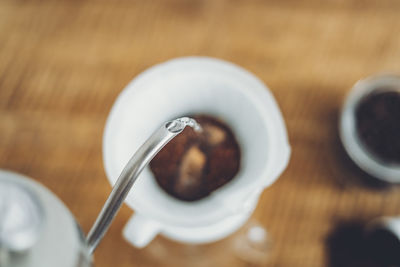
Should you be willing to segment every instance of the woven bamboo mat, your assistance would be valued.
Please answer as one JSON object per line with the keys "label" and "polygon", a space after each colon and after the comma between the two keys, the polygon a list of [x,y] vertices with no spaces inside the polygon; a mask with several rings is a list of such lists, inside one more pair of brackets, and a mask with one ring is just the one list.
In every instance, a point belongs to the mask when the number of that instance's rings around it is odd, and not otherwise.
{"label": "woven bamboo mat", "polygon": [[[152,65],[180,56],[203,55],[221,58],[238,64],[254,73],[270,87],[280,105],[286,122],[293,151],[289,167],[277,182],[264,192],[253,217],[267,228],[273,240],[273,245],[268,266],[327,266],[325,238],[337,222],[357,218],[369,219],[377,216],[400,214],[400,187],[380,189],[363,183],[364,177],[345,157],[337,137],[337,118],[341,103],[348,89],[360,78],[379,72],[400,72],[400,3],[396,1],[359,1],[355,0],[319,1],[202,1],[198,0],[148,1],[11,1],[0,1],[0,167],[22,173],[38,180],[57,194],[71,210],[86,233],[104,202],[110,190],[102,165],[102,132],[107,115],[117,95],[133,77]],[[172,260],[154,261],[147,251],[134,249],[123,240],[121,231],[132,212],[124,206],[95,255],[96,266],[177,266]],[[217,256],[218,266],[247,266],[221,247]],[[182,265],[189,266],[199,260],[195,255]],[[172,247],[177,245],[157,237],[155,243],[167,243]],[[203,249],[218,247],[216,243]]]}

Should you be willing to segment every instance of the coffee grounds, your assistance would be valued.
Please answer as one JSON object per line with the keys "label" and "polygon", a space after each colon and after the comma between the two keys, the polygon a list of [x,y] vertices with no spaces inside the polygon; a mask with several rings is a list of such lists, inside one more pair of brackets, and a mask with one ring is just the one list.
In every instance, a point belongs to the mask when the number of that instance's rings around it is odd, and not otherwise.
{"label": "coffee grounds", "polygon": [[191,127],[186,127],[183,132],[170,141],[156,156],[150,163],[150,168],[153,173],[158,184],[162,188],[169,194],[181,200],[188,201],[193,201],[198,200],[207,196],[212,192],[224,185],[233,179],[239,170],[241,153],[237,142],[233,133],[227,125],[213,117],[202,115],[192,116],[201,126],[203,131],[199,133],[194,131]]}
{"label": "coffee grounds", "polygon": [[357,130],[360,140],[366,147],[369,152],[376,156],[384,162],[394,164],[400,164],[400,93],[392,90],[393,91],[376,92],[366,96],[359,104],[356,109],[356,124]]}

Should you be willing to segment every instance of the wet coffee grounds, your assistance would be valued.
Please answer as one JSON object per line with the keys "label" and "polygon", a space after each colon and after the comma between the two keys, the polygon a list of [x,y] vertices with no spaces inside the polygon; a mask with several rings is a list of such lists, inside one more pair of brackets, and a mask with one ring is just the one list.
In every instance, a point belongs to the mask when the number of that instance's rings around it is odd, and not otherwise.
{"label": "wet coffee grounds", "polygon": [[150,168],[159,186],[169,194],[174,197],[186,201],[195,201],[204,198],[214,191],[232,180],[239,171],[241,154],[239,146],[233,133],[229,127],[221,121],[213,117],[205,115],[199,115],[197,116],[189,116],[196,120],[202,127],[202,132],[196,132],[190,127],[186,127],[184,131],[168,143],[156,156],[150,163]]}
{"label": "wet coffee grounds", "polygon": [[370,153],[374,155],[383,162],[393,164],[400,164],[400,92],[396,91],[390,91],[387,90],[379,92],[374,92],[362,99],[356,109],[356,127],[360,140]]}

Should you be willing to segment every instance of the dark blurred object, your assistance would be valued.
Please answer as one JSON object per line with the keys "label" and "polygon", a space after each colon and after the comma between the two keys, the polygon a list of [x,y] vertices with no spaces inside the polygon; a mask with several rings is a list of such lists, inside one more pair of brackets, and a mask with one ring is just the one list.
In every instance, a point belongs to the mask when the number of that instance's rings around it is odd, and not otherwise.
{"label": "dark blurred object", "polygon": [[367,234],[367,242],[371,253],[369,255],[377,262],[381,263],[381,266],[400,266],[400,241],[397,236],[395,236],[392,232],[387,229],[383,228],[377,228]]}
{"label": "dark blurred object", "polygon": [[351,222],[347,222],[339,223],[329,235],[327,239],[328,265],[330,267],[395,267],[400,266],[400,240],[389,231],[383,228],[376,228],[366,232],[366,223],[361,221],[353,221]]}
{"label": "dark blurred object", "polygon": [[356,122],[357,132],[361,141],[371,153],[375,155],[384,162],[396,164],[400,164],[400,94],[399,87],[395,92],[391,87],[378,92],[374,92],[364,98],[357,107],[356,112]]}

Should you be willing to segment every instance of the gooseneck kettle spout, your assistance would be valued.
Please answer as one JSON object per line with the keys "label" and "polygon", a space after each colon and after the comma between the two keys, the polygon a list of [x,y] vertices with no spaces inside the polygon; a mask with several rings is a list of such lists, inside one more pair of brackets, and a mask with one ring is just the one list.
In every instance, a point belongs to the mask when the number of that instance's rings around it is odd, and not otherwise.
{"label": "gooseneck kettle spout", "polygon": [[93,253],[99,243],[105,234],[133,185],[144,168],[168,142],[183,131],[186,126],[192,127],[197,131],[201,130],[200,125],[193,119],[187,117],[183,117],[168,122],[163,125],[150,136],[147,140],[135,153],[124,168],[114,186],[110,195],[109,196],[89,233],[86,240],[89,253]]}

